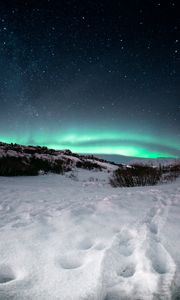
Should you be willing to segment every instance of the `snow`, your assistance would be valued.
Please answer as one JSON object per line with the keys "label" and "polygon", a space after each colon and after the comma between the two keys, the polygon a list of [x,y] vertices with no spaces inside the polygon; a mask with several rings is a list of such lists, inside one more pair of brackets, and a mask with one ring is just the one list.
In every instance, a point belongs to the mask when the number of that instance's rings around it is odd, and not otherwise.
{"label": "snow", "polygon": [[180,221],[180,181],[170,184],[150,187],[124,188],[112,188],[108,183],[109,173],[82,170],[78,170],[75,174],[75,181],[70,178],[71,173],[64,175],[48,175],[32,177],[0,177],[0,299],[27,300],[57,300],[96,300],[139,299],[143,300],[158,299],[179,299],[180,295],[180,233],[179,229]]}
{"label": "snow", "polygon": [[114,171],[119,168],[118,167],[117,165],[110,164],[112,163],[105,162],[101,162],[95,159],[87,159],[85,160],[93,163],[97,163],[100,167],[110,170],[108,171]]}

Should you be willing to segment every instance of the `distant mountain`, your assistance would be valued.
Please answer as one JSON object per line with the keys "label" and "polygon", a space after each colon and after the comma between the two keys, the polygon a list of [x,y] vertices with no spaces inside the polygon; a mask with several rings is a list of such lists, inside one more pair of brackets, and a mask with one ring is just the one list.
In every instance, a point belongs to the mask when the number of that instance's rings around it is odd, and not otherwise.
{"label": "distant mountain", "polygon": [[129,156],[119,155],[113,155],[107,154],[101,155],[99,154],[94,156],[104,159],[108,161],[112,161],[116,163],[117,164],[138,164],[146,164],[150,165],[159,166],[159,164],[167,166],[165,165],[168,165],[175,164],[180,162],[180,158],[174,159],[176,158],[156,158],[158,159],[152,158],[141,158]]}
{"label": "distant mountain", "polygon": [[134,159],[134,157],[121,155],[116,155],[112,154],[114,155],[108,154],[97,154],[97,155],[95,154],[96,157],[109,161],[112,161],[118,164],[127,164]]}
{"label": "distant mountain", "polygon": [[129,161],[130,166],[131,165],[136,164],[148,165],[153,166],[160,166],[158,165],[164,166],[168,166],[173,165],[180,164],[180,157],[179,159],[171,158],[159,158],[155,159],[145,158],[135,158],[137,159],[133,159]]}

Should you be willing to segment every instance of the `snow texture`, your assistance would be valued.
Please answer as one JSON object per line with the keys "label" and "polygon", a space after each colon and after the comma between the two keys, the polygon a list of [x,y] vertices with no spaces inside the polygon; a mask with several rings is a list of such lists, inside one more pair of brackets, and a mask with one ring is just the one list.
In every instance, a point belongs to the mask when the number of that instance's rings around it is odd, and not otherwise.
{"label": "snow texture", "polygon": [[160,185],[155,187],[131,188],[112,188],[108,183],[108,173],[79,170],[73,178],[68,172],[66,176],[56,175],[50,175],[34,177],[28,177],[0,178],[0,300],[8,300],[57,300],[115,300],[122,299],[151,300],[160,299],[165,300],[180,299],[180,226],[180,181],[167,185]]}

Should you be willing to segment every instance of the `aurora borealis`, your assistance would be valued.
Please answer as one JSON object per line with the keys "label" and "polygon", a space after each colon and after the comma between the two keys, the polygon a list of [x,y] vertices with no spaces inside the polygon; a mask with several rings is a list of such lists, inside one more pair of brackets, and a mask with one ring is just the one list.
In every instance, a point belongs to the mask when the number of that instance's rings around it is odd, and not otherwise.
{"label": "aurora borealis", "polygon": [[7,1],[0,4],[0,141],[11,143],[46,146],[57,149],[69,149],[74,152],[92,154],[123,155],[127,156],[152,158],[163,157],[180,157],[180,21],[177,8],[177,1],[95,1],[91,0],[83,1],[70,0],[66,1],[49,0],[37,1]]}
{"label": "aurora borealis", "polygon": [[103,133],[94,131],[90,132],[86,131],[86,135],[81,132],[74,133],[72,129],[69,133],[62,135],[55,134],[53,137],[52,134],[46,135],[39,135],[34,132],[32,140],[29,136],[21,136],[13,138],[13,136],[8,139],[5,136],[0,139],[8,143],[17,141],[21,144],[31,144],[43,146],[45,145],[50,148],[59,149],[70,149],[75,152],[82,153],[93,154],[91,153],[100,154],[109,154],[130,156],[151,158],[166,157],[178,157],[179,151],[178,153],[179,145],[175,143],[169,145],[167,139],[161,140],[153,138],[155,137],[145,136],[139,135],[126,132],[122,133],[112,131]]}

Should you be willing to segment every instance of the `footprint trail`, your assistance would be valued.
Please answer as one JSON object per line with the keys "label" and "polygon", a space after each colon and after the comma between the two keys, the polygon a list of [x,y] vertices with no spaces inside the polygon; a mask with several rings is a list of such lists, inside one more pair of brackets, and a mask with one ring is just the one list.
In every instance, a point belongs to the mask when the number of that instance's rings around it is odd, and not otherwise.
{"label": "footprint trail", "polygon": [[131,299],[133,294],[134,299],[149,300],[149,299],[170,300],[171,298],[171,287],[174,277],[176,269],[175,264],[171,256],[161,242],[159,234],[166,221],[171,203],[164,195],[157,195],[157,200],[155,206],[150,209],[144,219],[139,223],[134,225],[132,230],[132,225],[124,227],[120,233],[115,236],[111,245],[105,254],[103,264],[104,283],[106,291],[106,295],[105,300]]}

